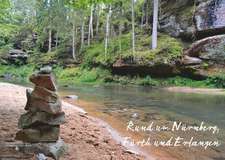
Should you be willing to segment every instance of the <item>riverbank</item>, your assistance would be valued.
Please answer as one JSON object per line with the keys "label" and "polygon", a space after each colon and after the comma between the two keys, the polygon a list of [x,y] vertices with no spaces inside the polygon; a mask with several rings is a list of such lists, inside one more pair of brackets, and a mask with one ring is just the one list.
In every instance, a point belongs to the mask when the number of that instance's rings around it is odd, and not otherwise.
{"label": "riverbank", "polygon": [[[83,85],[87,84],[94,85],[106,85],[115,84],[131,86],[135,85],[135,86],[158,87],[181,87],[204,88],[225,88],[225,77],[222,75],[217,75],[209,77],[204,80],[195,80],[188,78],[179,76],[163,78],[154,78],[148,75],[143,77],[135,76],[134,77],[130,76],[125,76],[113,75],[109,70],[100,68],[99,67],[90,69],[79,67],[63,68],[59,65],[53,66],[53,71],[59,84],[62,86],[66,86],[70,87],[76,85]],[[0,65],[0,81],[10,82],[14,83],[14,82],[23,84],[29,83],[28,78],[33,72],[36,68],[34,64],[28,64],[23,66],[9,65]]]}
{"label": "riverbank", "polygon": [[183,87],[168,87],[163,89],[170,92],[181,93],[189,93],[202,94],[217,95],[225,95],[225,89],[219,89],[211,88],[213,89],[205,88],[199,88]]}
{"label": "riverbank", "polygon": [[[66,103],[63,103],[63,109],[66,114],[66,118],[67,122],[61,127],[61,138],[68,144],[69,148],[68,153],[61,160],[89,160],[87,159],[96,160],[109,160],[113,159],[118,160],[143,160],[143,157],[134,153],[130,151],[126,148],[122,146],[119,142],[115,140],[109,131],[106,124],[102,123],[102,121],[96,118],[86,115],[82,110],[75,107]],[[15,142],[14,137],[16,132],[18,131],[17,126],[17,122],[20,115],[24,112],[24,108],[26,101],[25,90],[27,88],[7,83],[0,83],[0,112],[1,110],[0,121],[1,124],[0,129],[0,143]],[[11,153],[8,151],[3,149],[0,153],[0,159],[2,155],[3,156],[9,156],[16,157],[15,153]],[[21,160],[26,158],[20,157]],[[33,159],[31,157],[25,159]],[[23,156],[22,154],[17,156]]]}

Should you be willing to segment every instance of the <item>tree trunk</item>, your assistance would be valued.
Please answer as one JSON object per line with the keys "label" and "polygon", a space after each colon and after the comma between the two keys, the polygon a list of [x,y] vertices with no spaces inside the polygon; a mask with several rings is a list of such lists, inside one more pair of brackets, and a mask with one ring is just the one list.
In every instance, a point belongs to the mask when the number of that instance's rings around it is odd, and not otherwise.
{"label": "tree trunk", "polygon": [[98,36],[99,33],[99,23],[100,19],[99,21],[100,17],[100,9],[98,8],[100,8],[98,4],[97,9],[97,18],[96,22],[97,20],[96,25],[96,36],[98,39],[99,35]]}
{"label": "tree trunk", "polygon": [[56,33],[56,42],[55,43],[57,49],[58,47],[58,40],[59,42],[58,30]]}
{"label": "tree trunk", "polygon": [[92,37],[93,39],[93,4],[91,7],[91,12],[89,21],[89,25],[88,38],[88,47],[90,45],[90,41]]}
{"label": "tree trunk", "polygon": [[106,24],[106,28],[105,43],[105,57],[106,57],[108,50],[108,44],[109,38],[110,26],[110,21],[109,23],[110,20],[112,10],[111,12],[111,6],[110,4],[108,14],[107,15]]}
{"label": "tree trunk", "polygon": [[76,59],[76,54],[75,51],[76,53],[75,47],[76,43],[75,45],[75,35],[76,37],[75,32],[75,22],[73,23],[72,34],[72,56],[75,61]]}
{"label": "tree trunk", "polygon": [[80,53],[82,52],[84,45],[84,31],[85,21],[84,16],[82,21],[81,28],[81,40]]}
{"label": "tree trunk", "polygon": [[52,46],[52,31],[53,30],[49,29],[49,39],[48,37],[49,41],[48,48],[48,52],[51,52],[52,48],[51,44]]}
{"label": "tree trunk", "polygon": [[119,29],[119,49],[121,53],[122,51],[122,44],[121,40],[122,36],[121,38],[122,34],[122,24],[120,20]]}
{"label": "tree trunk", "polygon": [[158,7],[159,3],[158,5],[158,0],[154,0],[154,4],[153,15],[153,22],[152,37],[152,49],[156,49],[157,47],[157,31],[158,17]]}
{"label": "tree trunk", "polygon": [[148,17],[149,13],[148,15],[149,11],[148,13],[149,10],[149,7],[148,0],[146,0],[146,4],[145,17],[145,25],[148,26],[149,22],[148,23],[149,19],[149,15]]}
{"label": "tree trunk", "polygon": [[145,10],[146,0],[143,2],[142,9],[142,14],[141,23],[141,27],[142,29],[144,25],[145,15]]}
{"label": "tree trunk", "polygon": [[134,0],[131,0],[132,14],[132,48],[133,56],[135,53],[135,22],[134,7]]}

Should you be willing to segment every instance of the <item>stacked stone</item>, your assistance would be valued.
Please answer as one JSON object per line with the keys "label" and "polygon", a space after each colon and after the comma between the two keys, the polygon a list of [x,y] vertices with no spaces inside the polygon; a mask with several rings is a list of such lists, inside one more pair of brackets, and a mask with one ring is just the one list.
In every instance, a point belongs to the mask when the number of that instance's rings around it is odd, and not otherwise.
{"label": "stacked stone", "polygon": [[16,133],[16,139],[25,142],[35,143],[44,142],[55,142],[58,140],[60,131],[60,125],[65,122],[65,113],[62,111],[61,102],[58,95],[57,96],[56,87],[53,76],[51,73],[51,69],[46,68],[39,71],[39,72],[34,74],[30,77],[30,81],[35,85],[34,90],[27,89],[27,103],[25,109],[27,112],[20,117],[18,125],[21,130]]}

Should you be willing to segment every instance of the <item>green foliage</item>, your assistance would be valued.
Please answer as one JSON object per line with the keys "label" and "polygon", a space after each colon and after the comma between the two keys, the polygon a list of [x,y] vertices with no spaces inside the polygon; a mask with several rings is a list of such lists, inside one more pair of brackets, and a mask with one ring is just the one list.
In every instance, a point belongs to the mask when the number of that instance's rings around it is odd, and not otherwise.
{"label": "green foliage", "polygon": [[10,1],[8,0],[0,0],[0,22],[6,21],[6,20],[8,16],[8,9],[10,6]]}
{"label": "green foliage", "polygon": [[[156,50],[152,50],[148,49],[150,48],[151,37],[141,34],[137,36],[137,50],[135,55],[135,59],[137,59],[137,63],[142,64],[149,64],[149,62],[162,63],[168,63],[177,59],[181,57],[183,50],[182,43],[177,40],[167,35],[161,34],[159,36],[158,43],[158,47]],[[103,42],[99,43],[96,43],[87,48],[86,49],[83,54],[84,56],[84,60],[85,66],[100,65],[107,66],[111,66],[118,58],[129,59],[134,59],[133,54],[131,50],[131,33],[124,35],[120,37],[113,38],[110,42],[109,50],[107,55],[105,55],[104,50],[104,46]]]}
{"label": "green foliage", "polygon": [[165,80],[162,80],[162,84],[166,86],[179,86],[183,87],[181,86],[196,87],[204,88],[207,87],[205,88],[211,87],[209,88],[213,87],[213,84],[208,83],[208,81],[206,80],[199,81],[187,78],[176,76],[178,77],[169,78]]}
{"label": "green foliage", "polygon": [[13,47],[11,46],[13,45],[10,44],[6,45],[0,48],[0,58],[5,57],[8,53],[8,51]]}
{"label": "green foliage", "polygon": [[27,83],[28,82],[28,78],[32,73],[34,69],[34,66],[30,65],[20,66],[0,65],[0,75],[1,77],[5,77],[6,76],[7,81],[25,82]]}
{"label": "green foliage", "polygon": [[111,75],[109,71],[101,69],[102,68],[95,68],[88,70],[90,69],[83,69],[78,67],[76,68],[62,68],[58,67],[54,69],[55,74],[57,75],[57,79],[58,79],[60,83],[65,84],[69,84],[86,83],[100,83],[104,82],[105,77],[109,77]]}
{"label": "green foliage", "polygon": [[158,86],[159,84],[159,82],[153,79],[149,76],[144,77],[146,78],[138,78],[136,81],[136,82],[138,85],[147,86]]}
{"label": "green foliage", "polygon": [[225,88],[225,75],[223,74],[217,74],[219,75],[215,75],[208,78],[208,84],[212,84],[217,88]]}
{"label": "green foliage", "polygon": [[5,45],[6,45],[10,43],[10,40],[13,36],[17,30],[18,28],[18,26],[11,24],[0,24],[0,48]]}
{"label": "green foliage", "polygon": [[[169,36],[168,35],[160,34],[158,38],[158,48],[154,50],[149,50],[150,42],[151,44],[151,37],[149,37],[143,36],[138,39],[137,42],[138,45],[136,55],[135,53],[135,58],[138,59],[138,63],[141,64],[149,64],[149,62],[160,63],[169,63],[172,61],[176,60],[182,56],[183,50],[182,44],[177,40],[176,39]],[[129,52],[126,56],[131,56],[133,55]]]}
{"label": "green foliage", "polygon": [[[60,85],[70,85],[82,83],[89,83],[93,84],[100,83],[119,83],[125,85],[129,85],[127,84],[133,85],[154,86],[158,87],[167,86],[184,86],[200,88],[225,88],[225,75],[223,74],[212,76],[205,80],[198,81],[187,78],[177,76],[177,77],[168,78],[162,79],[151,78],[150,76],[142,77],[116,76],[111,75],[110,71],[99,68],[87,69],[83,69],[79,67],[71,68],[64,68],[57,66],[54,70],[54,72]],[[6,77],[8,82],[9,81],[24,82],[28,83],[28,77],[32,74],[36,67],[33,65],[16,66],[10,65],[0,65],[0,77]]]}

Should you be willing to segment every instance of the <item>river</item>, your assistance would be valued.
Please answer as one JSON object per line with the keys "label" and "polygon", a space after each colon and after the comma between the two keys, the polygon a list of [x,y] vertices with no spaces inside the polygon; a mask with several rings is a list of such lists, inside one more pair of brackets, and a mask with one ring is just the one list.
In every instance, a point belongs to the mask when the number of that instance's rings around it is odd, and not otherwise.
{"label": "river", "polygon": [[[202,94],[169,92],[165,90],[147,87],[133,86],[109,85],[89,86],[91,85],[79,85],[68,88],[60,88],[60,92],[62,96],[67,95],[79,95],[79,100],[69,100],[70,102],[81,106],[91,115],[102,119],[108,123],[120,133],[124,137],[130,137],[132,141],[139,142],[148,138],[151,137],[152,142],[159,141],[166,141],[172,137],[182,137],[188,141],[192,137],[198,142],[209,141],[218,142],[220,146],[210,146],[206,149],[202,146],[184,146],[182,145],[178,147],[170,146],[161,146],[157,147],[153,145],[143,145],[139,147],[151,154],[155,154],[156,157],[163,157],[160,155],[166,155],[172,157],[165,159],[199,160],[225,160],[225,149],[224,145],[225,137],[225,95]],[[208,127],[215,126],[219,129],[218,133],[214,134],[210,131],[193,131],[195,130],[185,131],[180,130],[174,131],[169,130],[167,131],[144,131],[134,132],[130,130],[127,130],[128,122],[132,122],[138,126],[149,126],[151,123],[160,126],[165,126],[169,128],[175,123],[181,123],[187,126],[200,126],[202,123]]]}

